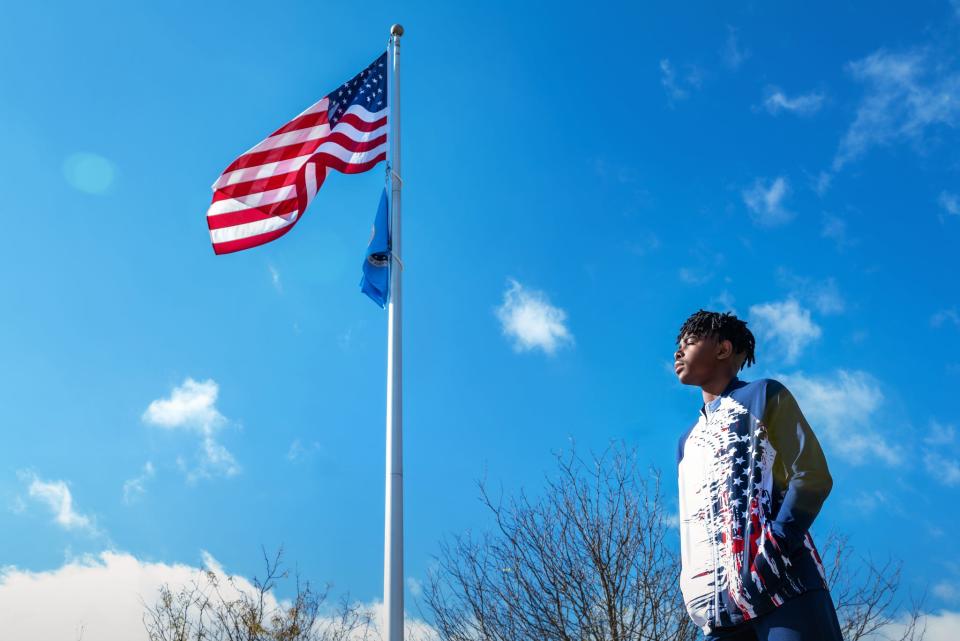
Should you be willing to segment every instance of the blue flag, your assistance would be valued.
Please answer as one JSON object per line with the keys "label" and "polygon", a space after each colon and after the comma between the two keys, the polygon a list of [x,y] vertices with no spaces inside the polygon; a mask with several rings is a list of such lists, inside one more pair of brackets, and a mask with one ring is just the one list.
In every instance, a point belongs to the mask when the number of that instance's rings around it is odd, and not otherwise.
{"label": "blue flag", "polygon": [[386,305],[389,295],[391,245],[389,236],[388,217],[388,202],[386,190],[384,189],[380,201],[367,250],[367,254],[363,264],[363,274],[360,284],[361,291],[368,296],[382,308]]}

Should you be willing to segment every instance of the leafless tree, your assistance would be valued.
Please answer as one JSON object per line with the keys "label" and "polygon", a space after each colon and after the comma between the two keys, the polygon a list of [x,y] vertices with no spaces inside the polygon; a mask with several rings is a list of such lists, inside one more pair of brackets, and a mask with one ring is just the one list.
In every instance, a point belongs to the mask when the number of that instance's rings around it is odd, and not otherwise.
{"label": "leafless tree", "polygon": [[699,631],[686,616],[677,580],[678,557],[667,539],[673,535],[662,497],[660,474],[654,470],[640,474],[635,453],[615,445],[600,456],[586,461],[572,452],[557,457],[559,474],[548,482],[542,498],[535,500],[523,493],[514,498],[494,498],[483,484],[480,495],[496,521],[495,531],[480,537],[460,536],[442,545],[438,570],[431,576],[424,598],[440,637],[446,641],[525,641],[530,639],[569,641],[621,641],[634,640],[679,641],[696,639]]}
{"label": "leafless tree", "polygon": [[826,536],[821,550],[831,594],[834,601],[845,641],[856,641],[880,637],[897,641],[921,641],[925,632],[924,604],[926,600],[926,593],[905,603],[900,590],[902,562],[889,558],[880,566],[871,558],[856,555],[847,535],[831,531]]}
{"label": "leafless tree", "polygon": [[[522,492],[514,497],[493,497],[485,484],[481,483],[481,500],[491,513],[496,527],[481,536],[461,535],[443,543],[422,601],[442,641],[693,641],[703,636],[687,615],[679,589],[678,538],[665,505],[660,471],[640,469],[635,450],[613,444],[604,454],[584,459],[572,452],[557,456],[558,468],[537,500]],[[882,566],[854,559],[846,538],[830,535],[823,549],[828,578],[846,641],[856,641],[889,631],[886,625],[903,621],[897,618],[901,567],[891,561]],[[922,599],[907,612],[905,628],[895,637],[901,641],[921,641],[923,633]]]}
{"label": "leafless tree", "polygon": [[144,624],[150,641],[348,641],[372,641],[377,638],[372,612],[345,597],[336,607],[321,617],[321,608],[327,600],[328,590],[316,591],[309,584],[294,576],[296,595],[289,601],[277,601],[272,594],[279,581],[289,578],[289,574],[282,566],[282,550],[272,557],[264,553],[265,575],[263,579],[254,578],[249,584],[232,576],[224,577],[208,570],[187,585],[175,590],[166,585],[161,588],[159,599],[153,605],[145,604]]}

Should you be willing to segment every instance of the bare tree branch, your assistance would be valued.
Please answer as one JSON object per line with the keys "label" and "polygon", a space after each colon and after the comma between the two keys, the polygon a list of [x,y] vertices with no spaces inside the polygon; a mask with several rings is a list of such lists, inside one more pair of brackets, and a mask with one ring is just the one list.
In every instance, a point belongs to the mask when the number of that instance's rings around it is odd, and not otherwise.
{"label": "bare tree branch", "polygon": [[630,641],[637,640],[678,641],[695,639],[699,631],[688,618],[679,593],[677,553],[669,547],[669,527],[658,470],[638,471],[635,452],[616,444],[600,455],[585,460],[573,452],[557,456],[557,475],[548,479],[543,497],[535,500],[523,493],[511,498],[493,497],[481,483],[481,501],[494,517],[495,531],[477,538],[467,534],[444,543],[438,556],[439,570],[431,575],[424,597],[441,639],[449,641],[517,641],[530,638],[563,641]]}
{"label": "bare tree branch", "polygon": [[321,609],[327,598],[328,590],[315,591],[308,582],[295,575],[295,595],[290,601],[277,601],[272,594],[280,582],[290,578],[283,564],[282,548],[272,557],[263,549],[264,573],[263,578],[254,577],[248,585],[230,575],[224,580],[215,572],[207,570],[176,592],[166,585],[161,588],[159,600],[153,605],[145,605],[144,624],[150,641],[372,641],[377,639],[374,616],[371,610],[344,597],[338,606],[321,616]]}
{"label": "bare tree branch", "polygon": [[[672,530],[658,470],[639,468],[635,451],[616,443],[601,454],[584,460],[573,451],[558,456],[555,474],[547,479],[541,497],[534,500],[522,491],[513,497],[493,496],[484,483],[479,484],[481,501],[491,514],[495,529],[480,536],[465,534],[441,543],[437,570],[431,574],[423,599],[442,641],[694,641],[703,635],[688,617],[679,588],[678,535]],[[905,605],[900,598],[901,564],[891,559],[881,564],[856,556],[846,536],[830,532],[823,548],[826,573],[846,641],[886,638],[892,641],[920,641],[924,634],[923,607],[926,595]]]}

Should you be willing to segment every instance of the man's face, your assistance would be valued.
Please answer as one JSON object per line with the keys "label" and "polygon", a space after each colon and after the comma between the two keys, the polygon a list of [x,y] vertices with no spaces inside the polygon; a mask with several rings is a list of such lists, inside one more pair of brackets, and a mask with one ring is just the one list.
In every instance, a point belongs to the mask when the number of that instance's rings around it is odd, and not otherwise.
{"label": "man's face", "polygon": [[720,346],[714,337],[701,337],[685,334],[681,338],[675,353],[675,372],[680,382],[686,385],[700,386],[714,377],[722,362],[717,358]]}

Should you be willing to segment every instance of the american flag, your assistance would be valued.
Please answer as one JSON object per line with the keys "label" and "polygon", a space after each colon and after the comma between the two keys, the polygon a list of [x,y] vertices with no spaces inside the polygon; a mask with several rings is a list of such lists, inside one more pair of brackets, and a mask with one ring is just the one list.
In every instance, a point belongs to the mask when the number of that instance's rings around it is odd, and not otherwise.
{"label": "american flag", "polygon": [[360,173],[368,170],[387,157],[387,57],[385,52],[365,69],[232,162],[213,185],[214,196],[206,217],[215,254],[224,254],[254,247],[276,239],[290,230],[300,218],[322,184],[330,168],[345,173]]}

